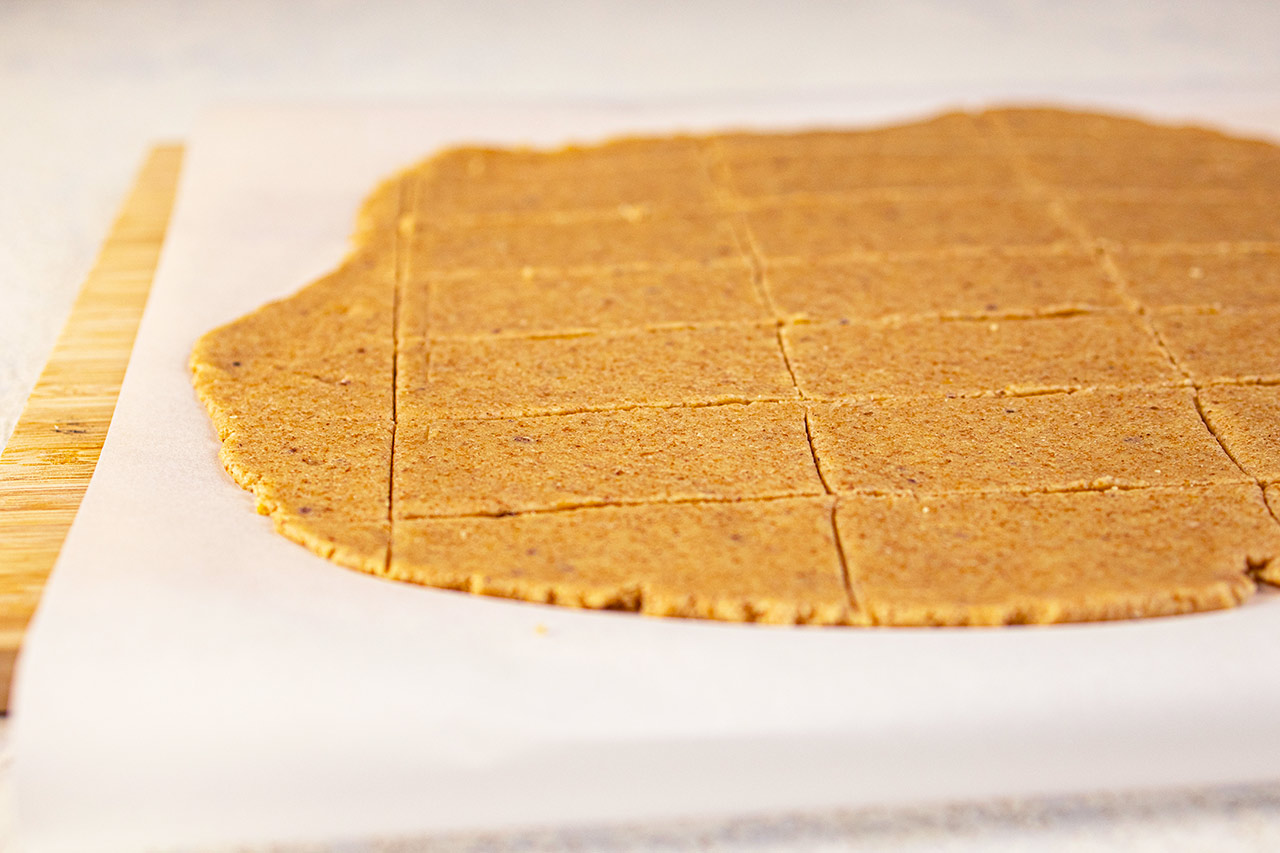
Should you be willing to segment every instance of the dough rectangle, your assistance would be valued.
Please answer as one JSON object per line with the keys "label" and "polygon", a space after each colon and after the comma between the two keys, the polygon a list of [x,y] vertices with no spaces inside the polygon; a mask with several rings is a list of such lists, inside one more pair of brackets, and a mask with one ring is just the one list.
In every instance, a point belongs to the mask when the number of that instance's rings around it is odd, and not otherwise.
{"label": "dough rectangle", "polygon": [[1152,321],[1175,358],[1196,383],[1247,381],[1280,381],[1280,306],[1257,308],[1246,312],[1192,313],[1169,311],[1153,313]]}
{"label": "dough rectangle", "polygon": [[435,337],[473,337],[500,334],[539,334],[623,329],[627,328],[733,322],[764,322],[772,318],[756,291],[751,267],[745,261],[706,268],[663,268],[639,270],[600,269],[582,272],[494,272],[466,278],[444,278],[421,284],[431,289],[431,334]]}
{"label": "dough rectangle", "polygon": [[394,578],[480,593],[579,607],[626,609],[656,615],[783,623],[848,624],[862,621],[847,599],[840,557],[833,535],[830,498],[802,498],[769,501],[675,504],[597,508],[502,517],[409,520],[396,523],[389,574]]}
{"label": "dough rectangle", "polygon": [[1105,195],[1080,195],[1071,203],[1092,236],[1121,243],[1146,244],[1184,243],[1195,244],[1210,244],[1222,242],[1280,242],[1280,220],[1275,202],[1261,194],[1234,191],[1209,195],[1179,191],[1157,194],[1142,193],[1133,197],[1118,197],[1109,193]]}
{"label": "dough rectangle", "polygon": [[763,205],[747,212],[746,218],[757,246],[765,258],[817,259],[868,251],[934,251],[967,246],[1040,246],[1068,240],[1069,236],[1049,215],[1047,206],[1040,200],[1016,194],[972,194],[941,201],[933,195],[857,200],[807,200]]}
{"label": "dough rectangle", "polygon": [[439,418],[512,416],[646,405],[671,405],[795,398],[796,393],[780,351],[773,325],[745,325],[677,330],[639,331],[542,339],[502,338],[438,341],[431,345],[430,377],[425,400]]}
{"label": "dough rectangle", "polygon": [[530,418],[477,421],[441,421],[398,431],[395,475],[395,510],[398,518],[435,515],[496,514],[598,504],[672,500],[759,498],[823,493],[807,441],[803,408],[797,403],[758,403],[743,405],[641,409]]}
{"label": "dough rectangle", "polygon": [[803,156],[775,156],[761,159],[729,160],[730,178],[734,193],[749,198],[763,198],[796,194],[821,194],[857,192],[862,190],[907,187],[927,189],[937,187],[965,187],[977,189],[1002,188],[1010,189],[1018,186],[1019,180],[1008,158],[994,152],[986,155],[922,154],[839,155],[819,157]]}
{"label": "dough rectangle", "polygon": [[1200,393],[1200,400],[1208,423],[1227,451],[1253,477],[1270,484],[1280,483],[1280,385],[1262,386],[1240,386],[1220,385],[1203,389]]}
{"label": "dough rectangle", "polygon": [[604,218],[559,223],[529,222],[506,225],[481,225],[457,227],[424,226],[414,235],[409,273],[412,279],[447,273],[455,275],[487,270],[516,270],[544,268],[558,270],[623,266],[655,266],[679,263],[710,264],[738,261],[745,256],[729,216],[719,213],[661,214],[650,215],[642,212],[633,219],[616,213]]}
{"label": "dough rectangle", "polygon": [[1145,305],[1152,308],[1183,307],[1202,309],[1250,309],[1267,306],[1280,306],[1280,250],[1247,251],[1199,250],[1178,249],[1169,251],[1117,252],[1113,254],[1134,296]]}
{"label": "dough rectangle", "polygon": [[852,582],[868,615],[877,623],[901,625],[984,625],[1118,619],[1230,607],[1247,597],[1255,588],[1243,570],[1280,547],[1280,529],[1268,512],[1255,485],[1182,490],[1151,489],[1024,495],[994,494],[917,498],[902,496],[840,498],[837,513],[838,527]]}
{"label": "dough rectangle", "polygon": [[813,444],[827,482],[838,492],[939,492],[1005,489],[1045,490],[1178,485],[1216,481],[1246,482],[1248,478],[1233,464],[1200,419],[1190,389],[1100,391],[999,398],[922,398],[812,405],[810,416]]}
{"label": "dough rectangle", "polygon": [[786,316],[811,320],[874,319],[890,316],[929,316],[970,317],[986,315],[1045,315],[1121,308],[1119,292],[1093,257],[1078,251],[1052,255],[1035,252],[1016,253],[984,250],[976,252],[923,256],[886,256],[820,263],[799,262],[770,264],[765,272],[765,283],[780,311]]}
{"label": "dough rectangle", "polygon": [[1104,315],[1001,321],[957,321],[925,320],[895,324],[866,323],[795,325],[782,330],[799,386],[806,396],[820,398],[889,396],[923,394],[939,396],[993,393],[1031,393],[1057,389],[1175,382],[1180,379],[1141,321],[1133,315]]}

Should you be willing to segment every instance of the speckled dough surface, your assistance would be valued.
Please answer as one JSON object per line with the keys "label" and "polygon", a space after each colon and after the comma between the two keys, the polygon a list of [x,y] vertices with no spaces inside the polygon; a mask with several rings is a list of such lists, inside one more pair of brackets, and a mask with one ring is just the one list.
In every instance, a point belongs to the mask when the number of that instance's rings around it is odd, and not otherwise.
{"label": "speckled dough surface", "polygon": [[225,467],[284,535],[341,564],[398,580],[544,603],[719,620],[828,625],[982,625],[1136,618],[1234,606],[1280,576],[1280,337],[1280,147],[1200,129],[1157,126],[1122,117],[1030,109],[951,114],[892,128],[632,139],[547,151],[467,147],[442,152],[382,184],[365,203],[342,267],[299,292],[204,336],[192,355],[196,391],[211,413]]}

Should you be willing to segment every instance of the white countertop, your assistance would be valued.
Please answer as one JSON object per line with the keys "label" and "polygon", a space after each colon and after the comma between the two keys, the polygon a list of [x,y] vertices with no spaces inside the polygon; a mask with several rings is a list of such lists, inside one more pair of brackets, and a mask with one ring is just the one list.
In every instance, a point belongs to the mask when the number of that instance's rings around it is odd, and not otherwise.
{"label": "white countertop", "polygon": [[0,3],[0,355],[0,445],[6,441],[146,147],[158,140],[184,138],[201,109],[225,101],[593,100],[776,96],[787,93],[959,91],[1045,97],[1125,87],[1163,97],[1207,87],[1280,93],[1280,6],[1268,0],[1129,4],[1101,0],[1073,3],[1027,0],[979,3],[924,0],[866,3],[708,0],[604,3],[576,0],[529,4],[488,0],[443,0],[419,4],[379,0],[316,0],[273,3],[233,0],[205,4],[166,0],[101,3],[72,0],[59,3]]}
{"label": "white countertop", "polygon": [[[4,4],[0,11],[0,243],[0,444],[6,439],[147,145],[187,135],[199,111],[223,101],[611,100],[764,97],[790,92],[945,92],[1079,98],[1120,88],[1174,104],[1182,93],[1212,90],[1277,94],[1260,127],[1280,113],[1280,7],[1272,3],[1176,4],[1138,9],[1107,2],[1057,4],[1027,0],[988,4],[931,2],[856,4],[723,2],[602,4],[560,1],[539,6],[472,2],[411,5],[386,2],[234,3]],[[565,846],[637,850],[927,849],[934,850],[1049,849],[1280,850],[1280,785],[1226,791],[1129,795],[764,818],[731,824],[528,835],[500,840],[456,837],[444,849],[555,849]],[[6,791],[6,762],[0,757],[0,796]]]}

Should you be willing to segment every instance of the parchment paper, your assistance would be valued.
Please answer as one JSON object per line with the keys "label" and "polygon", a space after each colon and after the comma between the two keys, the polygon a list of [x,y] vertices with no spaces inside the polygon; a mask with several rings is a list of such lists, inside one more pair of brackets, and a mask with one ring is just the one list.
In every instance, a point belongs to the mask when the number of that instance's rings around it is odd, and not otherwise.
{"label": "parchment paper", "polygon": [[[1117,624],[987,630],[826,630],[739,626],[565,610],[395,584],[337,567],[274,534],[217,463],[217,440],[189,385],[186,357],[200,333],[300,287],[341,259],[357,205],[380,179],[441,145],[465,141],[556,143],[624,132],[912,118],[958,100],[902,95],[735,105],[693,103],[664,108],[236,108],[209,115],[192,138],[177,209],[106,447],[27,641],[16,686],[14,741],[18,830],[28,850],[72,850],[343,839],[434,831],[734,815],[766,811],[1124,788],[1243,783],[1280,777],[1279,595],[1265,594],[1235,611]],[[1162,98],[1142,94],[1085,100],[1280,134],[1280,115],[1266,98],[1205,93]]]}

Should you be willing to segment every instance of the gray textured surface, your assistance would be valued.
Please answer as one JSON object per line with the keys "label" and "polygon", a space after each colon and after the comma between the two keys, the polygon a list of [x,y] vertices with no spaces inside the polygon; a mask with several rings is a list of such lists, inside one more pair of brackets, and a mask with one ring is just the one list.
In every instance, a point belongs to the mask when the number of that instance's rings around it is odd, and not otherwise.
{"label": "gray textured surface", "polygon": [[[891,851],[899,853],[962,853],[1036,850],[1046,853],[1118,850],[1157,853],[1200,853],[1204,851],[1272,851],[1280,849],[1280,826],[1276,821],[1279,785],[1263,789],[1248,788],[1166,794],[1101,795],[1064,799],[957,804],[909,809],[873,809],[775,816],[716,823],[690,823],[659,827],[628,826],[565,832],[535,832],[498,836],[472,835],[430,839],[388,839],[365,846],[357,843],[342,849],[392,853],[427,850],[444,853],[542,853],[570,850],[604,853],[672,853],[691,849],[711,853],[772,853],[801,850],[817,853]],[[318,853],[319,848],[280,848],[279,853]]]}
{"label": "gray textured surface", "polygon": [[[752,96],[793,91],[926,90],[956,86],[992,92],[1068,94],[1118,81],[1162,91],[1215,87],[1280,92],[1280,5],[1272,3],[1125,5],[1097,0],[1076,4],[1015,0],[981,5],[925,0],[897,3],[673,2],[612,4],[565,0],[540,5],[453,0],[438,3],[330,2],[191,4],[153,1],[121,3],[0,3],[0,410],[0,443],[5,442],[145,147],[159,139],[183,137],[201,108],[226,100],[491,99],[640,98]],[[1134,795],[761,818],[727,823],[439,838],[428,850],[1015,850],[1280,850],[1280,786],[1214,792]],[[8,801],[7,754],[0,751],[0,798]],[[376,850],[422,849],[418,842],[389,840]],[[9,837],[8,811],[0,819],[0,844]]]}
{"label": "gray textured surface", "polygon": [[[869,809],[765,816],[727,821],[675,823],[663,826],[608,826],[565,831],[537,830],[517,833],[347,840],[323,846],[284,844],[242,853],[411,853],[552,853],[556,851],[592,851],[596,853],[670,853],[693,850],[709,853],[778,853],[800,850],[816,853],[892,851],[899,853],[998,853],[1029,850],[1057,853],[1115,850],[1137,853],[1267,853],[1280,849],[1280,782],[1272,785],[1211,790],[1115,794],[1106,792],[1086,797],[948,804],[905,809]],[[0,717],[0,851],[9,851],[13,817],[10,811],[8,721]]]}

